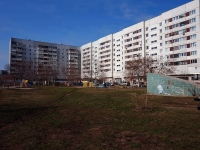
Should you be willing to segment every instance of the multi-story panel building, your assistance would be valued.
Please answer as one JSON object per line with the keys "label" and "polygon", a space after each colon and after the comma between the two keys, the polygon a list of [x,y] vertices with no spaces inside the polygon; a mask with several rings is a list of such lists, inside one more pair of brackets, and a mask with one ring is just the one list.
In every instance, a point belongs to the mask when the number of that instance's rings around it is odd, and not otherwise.
{"label": "multi-story panel building", "polygon": [[[51,74],[55,73],[54,77],[57,77],[61,79],[66,79],[70,76],[79,76],[80,74],[80,52],[79,47],[72,46],[60,44],[42,42],[38,41],[28,40],[15,38],[11,38],[9,48],[10,46],[10,55],[9,59],[10,67],[10,74],[24,74],[24,72],[29,72],[33,75],[34,74],[42,74],[40,75],[48,74],[52,73]],[[23,69],[33,70],[32,71],[32,72],[23,70]],[[67,73],[65,75],[63,72],[64,69]],[[28,68],[27,68],[27,64],[29,64]],[[22,75],[20,78],[24,78]],[[40,78],[42,78],[41,75]]]}
{"label": "multi-story panel building", "polygon": [[33,64],[33,68],[39,68],[38,66],[42,65],[48,68],[58,69],[59,73],[58,78],[66,78],[66,74],[62,72],[66,72],[68,77],[81,71],[81,78],[86,78],[91,80],[97,78],[102,78],[108,80],[120,82],[126,80],[126,63],[136,57],[144,57],[148,56],[152,57],[154,62],[159,66],[156,67],[162,66],[164,61],[170,65],[176,67],[176,74],[198,74],[200,71],[200,53],[198,50],[200,46],[200,22],[199,18],[200,12],[200,0],[193,0],[193,1],[163,13],[157,17],[144,21],[138,23],[124,29],[116,33],[108,35],[97,40],[83,45],[79,47],[50,43],[36,41],[11,38],[10,45],[10,72],[13,73],[19,72],[16,67],[16,63],[27,61],[31,61]]}
{"label": "multi-story panel building", "polygon": [[[134,57],[143,56],[149,56],[153,58],[157,65],[162,65],[163,62],[168,62],[172,66],[176,67],[176,74],[193,74],[200,73],[200,52],[198,52],[200,45],[200,28],[199,30],[200,24],[199,16],[200,0],[193,0],[193,1],[163,13],[156,17],[139,23],[131,26],[120,31],[116,33],[103,37],[95,42],[91,42],[81,47],[81,53],[83,54],[88,45],[87,53],[90,54],[90,59],[85,60],[90,60],[90,68],[87,69],[92,71],[94,64],[101,68],[100,71],[102,72],[106,72],[107,79],[115,81],[120,82],[126,79],[125,66],[127,61],[131,60]],[[93,51],[92,51],[94,47],[97,47],[97,54],[95,58],[93,56]],[[82,77],[84,73],[83,64],[82,65]],[[81,59],[86,59],[85,58],[82,54]]]}

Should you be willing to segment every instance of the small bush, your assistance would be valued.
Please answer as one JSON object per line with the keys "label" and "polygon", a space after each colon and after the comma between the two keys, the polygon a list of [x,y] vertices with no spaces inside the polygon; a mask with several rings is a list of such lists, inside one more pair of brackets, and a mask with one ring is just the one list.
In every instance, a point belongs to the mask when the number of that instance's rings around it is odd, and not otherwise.
{"label": "small bush", "polygon": [[134,103],[136,107],[136,109],[144,110],[149,109],[151,108],[151,104],[149,98],[148,100],[148,95],[146,94],[137,95],[136,93],[133,93],[131,97],[131,99]]}

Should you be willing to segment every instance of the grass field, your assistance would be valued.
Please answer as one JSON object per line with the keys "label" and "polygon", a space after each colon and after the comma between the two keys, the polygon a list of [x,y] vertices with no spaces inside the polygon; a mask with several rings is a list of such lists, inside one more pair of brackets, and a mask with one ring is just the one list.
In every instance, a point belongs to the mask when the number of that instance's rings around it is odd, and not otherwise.
{"label": "grass field", "polygon": [[40,150],[73,150],[77,149],[90,150],[118,150],[141,149],[167,149],[165,150],[174,149],[200,149],[200,111],[197,110],[198,103],[189,97],[185,98],[179,97],[155,96],[148,96],[149,109],[138,109],[136,101],[141,98],[141,94],[145,93],[146,88],[122,89],[105,89],[83,88],[49,87],[37,87],[32,90],[19,90],[15,89],[5,90],[0,90],[0,149],[3,150]]}

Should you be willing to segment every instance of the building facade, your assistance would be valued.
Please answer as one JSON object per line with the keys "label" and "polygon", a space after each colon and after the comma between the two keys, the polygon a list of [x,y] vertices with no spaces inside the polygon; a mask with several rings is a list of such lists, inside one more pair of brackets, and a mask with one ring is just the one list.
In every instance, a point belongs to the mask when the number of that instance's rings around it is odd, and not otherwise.
{"label": "building facade", "polygon": [[15,38],[11,38],[10,41],[9,47],[10,51],[9,50],[10,55],[9,59],[10,67],[10,74],[17,75],[18,78],[28,78],[23,76],[23,75],[30,76],[34,76],[32,80],[36,80],[43,77],[46,78],[52,78],[48,80],[51,80],[56,78],[63,79],[67,79],[71,76],[75,77],[80,78],[80,52],[79,47],[60,44],[51,43],[29,40]]}
{"label": "building facade", "polygon": [[176,69],[176,74],[195,74],[200,73],[200,53],[198,50],[200,46],[200,28],[199,30],[200,24],[199,18],[200,12],[200,0],[193,0],[193,1],[163,13],[156,17],[136,24],[126,28],[118,32],[101,38],[96,41],[81,46],[81,78],[87,77],[94,78],[104,76],[108,80],[119,82],[126,80],[125,67],[127,61],[129,61],[135,57],[142,56],[140,57],[151,56],[156,64],[161,65],[164,61],[169,63],[170,66],[174,66]]}
{"label": "building facade", "polygon": [[163,13],[158,16],[148,20],[140,22],[113,34],[108,35],[97,40],[83,45],[80,47],[51,43],[13,38],[10,41],[10,73],[14,74],[20,71],[16,64],[24,61],[33,63],[32,68],[36,68],[36,73],[40,73],[40,66],[45,66],[45,68],[56,69],[58,72],[57,78],[61,79],[74,77],[76,74],[80,75],[82,79],[101,79],[114,82],[122,82],[126,80],[126,63],[136,57],[143,57],[150,56],[157,65],[157,67],[162,66],[164,61],[170,65],[176,68],[176,74],[200,74],[200,53],[198,49],[200,48],[200,0],[193,0],[193,1]]}

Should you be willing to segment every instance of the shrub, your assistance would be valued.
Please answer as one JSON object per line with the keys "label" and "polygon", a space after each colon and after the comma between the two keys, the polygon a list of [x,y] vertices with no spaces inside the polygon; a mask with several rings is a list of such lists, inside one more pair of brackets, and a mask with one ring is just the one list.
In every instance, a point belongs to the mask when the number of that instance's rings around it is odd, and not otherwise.
{"label": "shrub", "polygon": [[146,94],[142,94],[138,95],[135,93],[133,93],[131,97],[131,99],[135,105],[136,107],[136,109],[144,110],[149,109],[151,108],[151,104],[149,98],[148,100],[148,95]]}

